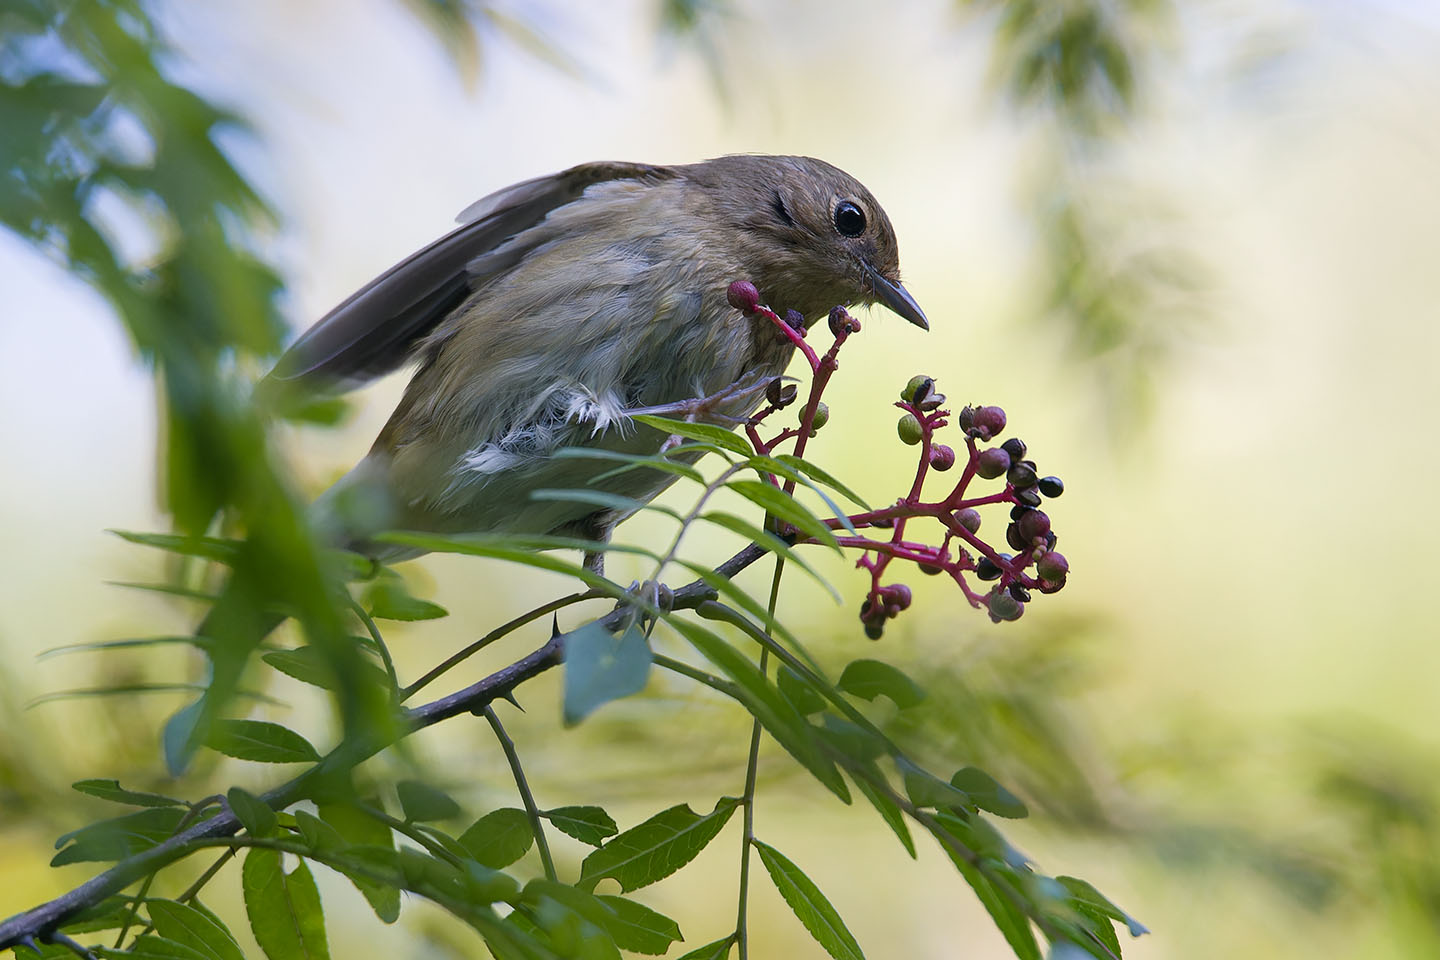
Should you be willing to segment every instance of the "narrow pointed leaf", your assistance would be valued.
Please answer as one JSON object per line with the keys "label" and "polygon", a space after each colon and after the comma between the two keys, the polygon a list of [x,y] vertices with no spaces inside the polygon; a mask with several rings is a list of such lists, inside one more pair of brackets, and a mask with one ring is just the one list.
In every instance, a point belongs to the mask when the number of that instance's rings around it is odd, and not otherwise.
{"label": "narrow pointed leaf", "polygon": [[864,960],[863,952],[838,913],[812,881],[796,866],[771,846],[757,840],[754,844],[767,871],[784,899],[812,936],[835,960]]}
{"label": "narrow pointed leaf", "polygon": [[975,767],[965,767],[956,772],[951,779],[951,784],[965,793],[977,807],[1003,817],[1017,819],[1028,817],[1028,809],[1022,801],[987,773]]}
{"label": "narrow pointed leaf", "polygon": [[700,515],[699,519],[725,528],[755,543],[795,564],[831,594],[837,603],[842,600],[837,590],[827,581],[787,542],[775,534],[732,514],[716,511],[712,511]]}
{"label": "narrow pointed leaf", "polygon": [[720,426],[676,420],[652,415],[637,415],[633,419],[646,424],[668,434],[714,444],[739,455],[747,457],[752,456],[755,452],[747,440],[741,436]]}
{"label": "narrow pointed leaf", "polygon": [[871,509],[868,503],[832,475],[810,461],[797,457],[792,454],[776,454],[776,459],[809,476],[818,482],[830,487],[840,493],[852,502],[867,511]]}
{"label": "narrow pointed leaf", "polygon": [[75,782],[71,787],[82,793],[113,802],[135,806],[150,807],[183,806],[185,801],[161,795],[128,790],[121,787],[117,780],[88,779]]}
{"label": "narrow pointed leaf", "polygon": [[677,960],[724,960],[728,957],[734,942],[734,934],[701,946],[683,955]]}
{"label": "narrow pointed leaf", "polygon": [[157,807],[88,825],[59,837],[55,845],[59,852],[51,860],[52,867],[81,862],[121,860],[149,849],[171,836],[178,827],[184,815],[184,810],[172,807]]}
{"label": "narrow pointed leaf", "polygon": [[731,480],[726,485],[769,513],[790,524],[808,536],[840,553],[840,549],[833,533],[815,514],[789,494],[771,484],[755,480]]}

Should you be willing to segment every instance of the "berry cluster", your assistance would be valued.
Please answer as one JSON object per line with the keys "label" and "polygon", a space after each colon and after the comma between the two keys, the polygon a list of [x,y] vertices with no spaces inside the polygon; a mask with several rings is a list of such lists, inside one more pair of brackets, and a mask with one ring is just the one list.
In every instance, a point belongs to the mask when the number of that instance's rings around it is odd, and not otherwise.
{"label": "berry cluster", "polygon": [[[886,622],[911,606],[912,592],[904,583],[883,583],[892,561],[913,561],[923,574],[951,576],[973,607],[985,609],[994,622],[1018,620],[1035,593],[1055,593],[1064,587],[1069,569],[1067,559],[1056,550],[1057,537],[1041,502],[1061,496],[1065,486],[1058,476],[1041,476],[1023,441],[1015,437],[990,446],[1007,428],[1007,413],[998,406],[966,406],[953,418],[965,449],[961,456],[952,444],[937,442],[937,433],[950,425],[952,416],[932,377],[917,374],[900,393],[897,433],[903,444],[920,447],[915,475],[908,493],[889,507],[825,521],[842,547],[862,552],[856,565],[868,571],[872,582],[858,614],[869,638],[880,639]],[[739,280],[728,288],[729,302],[744,313],[766,318],[805,356],[813,373],[808,400],[800,412],[799,426],[785,429],[766,441],[759,432],[760,423],[799,399],[798,386],[776,378],[766,389],[767,406],[750,418],[745,429],[758,452],[769,456],[780,443],[793,440],[795,454],[802,457],[807,439],[828,420],[828,409],[820,398],[838,365],[837,354],[849,335],[859,331],[860,323],[839,306],[828,315],[834,343],[822,357],[806,341],[803,319],[792,310],[783,317],[761,304],[755,286]],[[980,537],[983,507],[1010,506],[1004,553]],[[938,500],[925,500],[924,488],[931,475],[948,472],[961,465],[958,479]],[[943,533],[937,544],[908,538],[907,527],[915,520],[937,520]],[[1005,481],[1002,490],[973,496],[970,488],[975,479]],[[863,530],[889,530],[888,539],[865,536]],[[971,577],[990,587],[972,586]],[[794,482],[783,485],[791,493]]]}

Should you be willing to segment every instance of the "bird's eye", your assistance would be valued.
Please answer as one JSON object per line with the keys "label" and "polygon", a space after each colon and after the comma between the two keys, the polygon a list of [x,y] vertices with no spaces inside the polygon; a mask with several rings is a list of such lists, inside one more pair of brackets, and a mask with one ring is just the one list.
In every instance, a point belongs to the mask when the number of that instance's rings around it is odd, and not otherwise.
{"label": "bird's eye", "polygon": [[846,200],[840,202],[835,209],[834,218],[835,227],[840,234],[847,237],[858,237],[864,232],[866,225],[866,219],[862,210],[853,202]]}

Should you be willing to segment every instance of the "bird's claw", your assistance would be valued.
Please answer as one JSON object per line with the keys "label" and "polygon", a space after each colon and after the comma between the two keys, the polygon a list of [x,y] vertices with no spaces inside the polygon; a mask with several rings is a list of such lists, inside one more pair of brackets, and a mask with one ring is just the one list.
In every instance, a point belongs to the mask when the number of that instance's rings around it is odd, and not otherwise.
{"label": "bird's claw", "polygon": [[753,370],[734,383],[711,395],[658,405],[627,409],[622,412],[628,417],[639,415],[656,415],[682,419],[688,422],[703,421],[734,427],[746,422],[746,417],[737,417],[718,408],[744,405],[745,410],[752,407],[775,377]]}

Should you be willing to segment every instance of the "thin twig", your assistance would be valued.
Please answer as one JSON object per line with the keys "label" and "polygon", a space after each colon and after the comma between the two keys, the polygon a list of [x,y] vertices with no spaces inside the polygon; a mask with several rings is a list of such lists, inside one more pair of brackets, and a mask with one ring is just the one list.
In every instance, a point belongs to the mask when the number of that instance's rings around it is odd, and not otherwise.
{"label": "thin twig", "polygon": [[545,834],[539,810],[528,785],[514,743],[505,730],[492,705],[488,704],[483,709],[484,716],[492,727],[507,758],[528,817],[547,879],[553,882],[559,880]]}

